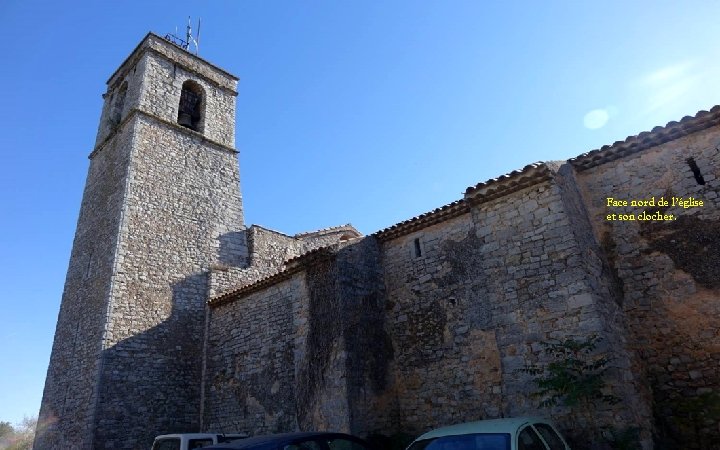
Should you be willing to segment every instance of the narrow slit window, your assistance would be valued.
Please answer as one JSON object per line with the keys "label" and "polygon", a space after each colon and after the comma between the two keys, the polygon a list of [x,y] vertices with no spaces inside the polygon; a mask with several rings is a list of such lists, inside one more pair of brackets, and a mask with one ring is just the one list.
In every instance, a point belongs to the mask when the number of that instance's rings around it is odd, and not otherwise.
{"label": "narrow slit window", "polygon": [[415,238],[414,241],[414,253],[416,258],[418,258],[422,256],[422,251],[421,247],[420,240],[419,238]]}
{"label": "narrow slit window", "polygon": [[691,157],[686,160],[689,166],[693,173],[694,177],[696,181],[699,185],[704,185],[705,181],[695,160]]}

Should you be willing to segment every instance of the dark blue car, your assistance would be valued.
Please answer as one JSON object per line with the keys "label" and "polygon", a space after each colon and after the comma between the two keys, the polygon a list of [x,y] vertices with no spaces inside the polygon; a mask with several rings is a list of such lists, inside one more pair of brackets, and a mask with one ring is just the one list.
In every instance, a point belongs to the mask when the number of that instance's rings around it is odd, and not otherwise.
{"label": "dark blue car", "polygon": [[244,450],[375,450],[371,445],[359,438],[347,434],[326,432],[299,432],[295,433],[287,433],[252,437],[236,441],[205,447],[205,449]]}

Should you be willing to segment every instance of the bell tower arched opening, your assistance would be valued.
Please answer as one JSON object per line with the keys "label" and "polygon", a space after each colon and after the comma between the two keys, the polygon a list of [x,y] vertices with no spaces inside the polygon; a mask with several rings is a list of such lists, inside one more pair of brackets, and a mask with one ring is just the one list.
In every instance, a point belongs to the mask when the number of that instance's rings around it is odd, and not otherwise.
{"label": "bell tower arched opening", "polygon": [[204,131],[204,120],[205,100],[204,89],[196,81],[188,80],[183,83],[181,93],[179,105],[177,123],[185,127],[201,133]]}
{"label": "bell tower arched opening", "polygon": [[126,99],[128,85],[127,81],[124,81],[119,88],[117,94],[111,98],[112,106],[110,118],[111,126],[114,129],[121,122],[124,110],[125,102],[125,97]]}

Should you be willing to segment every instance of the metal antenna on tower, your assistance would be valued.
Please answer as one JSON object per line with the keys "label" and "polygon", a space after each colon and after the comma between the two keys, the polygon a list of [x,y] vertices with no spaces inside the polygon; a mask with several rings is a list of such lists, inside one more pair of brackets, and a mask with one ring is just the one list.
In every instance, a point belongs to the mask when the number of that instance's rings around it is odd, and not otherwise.
{"label": "metal antenna on tower", "polygon": [[188,18],[186,33],[186,48],[184,49],[188,50],[192,37],[191,21],[191,17],[189,15]]}
{"label": "metal antenna on tower", "polygon": [[192,43],[195,47],[195,54],[198,55],[199,53],[199,46],[200,30],[201,20],[202,19],[198,18],[197,33],[196,38],[192,37],[191,22],[190,17],[188,17],[187,35],[187,39],[188,47]]}
{"label": "metal antenna on tower", "polygon": [[197,36],[193,38],[192,32],[191,21],[191,17],[188,15],[188,19],[186,31],[186,39],[184,40],[177,36],[177,28],[176,26],[175,34],[167,33],[164,38],[168,41],[182,48],[187,51],[190,51],[190,47],[191,43],[195,46],[195,54],[198,55],[199,53],[199,46],[200,32],[201,18],[198,19],[197,32]]}
{"label": "metal antenna on tower", "polygon": [[194,40],[196,48],[196,55],[199,55],[199,51],[200,31],[201,19],[199,16],[198,21],[197,32],[197,36],[196,40]]}

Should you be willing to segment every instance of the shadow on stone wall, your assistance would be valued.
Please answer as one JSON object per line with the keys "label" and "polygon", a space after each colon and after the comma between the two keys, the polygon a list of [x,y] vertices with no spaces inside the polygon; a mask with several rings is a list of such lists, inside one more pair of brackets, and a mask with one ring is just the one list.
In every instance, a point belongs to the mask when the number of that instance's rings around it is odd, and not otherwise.
{"label": "shadow on stone wall", "polygon": [[[219,307],[217,314],[213,313],[213,330],[208,344],[207,389],[205,421],[209,425],[240,423],[247,427],[244,431],[255,433],[282,432],[300,430],[341,430],[365,434],[378,428],[367,428],[388,420],[379,416],[390,415],[390,410],[370,410],[369,398],[387,389],[389,365],[393,357],[392,345],[385,329],[384,294],[378,244],[374,238],[343,244],[341,249],[316,252],[298,274]],[[227,323],[252,333],[232,332]],[[261,331],[257,323],[269,323]],[[279,349],[285,343],[291,344],[289,348]]]}
{"label": "shadow on stone wall", "polygon": [[393,344],[385,328],[386,312],[386,300],[380,255],[380,245],[375,237],[367,237],[360,241],[341,249],[337,255],[338,287],[338,294],[342,301],[342,334],[347,354],[345,370],[347,374],[347,393],[349,412],[349,426],[352,431],[363,435],[373,431],[379,422],[384,424],[384,431],[395,430],[400,426],[396,413],[397,405],[393,403],[381,410],[368,402],[368,398],[381,396],[386,393],[390,386],[390,366],[394,358]]}
{"label": "shadow on stone wall", "polygon": [[[200,431],[200,389],[204,320],[204,298],[207,286],[206,274],[194,274],[172,285],[172,308],[169,316],[157,325],[126,339],[103,351],[97,411],[95,422],[96,431],[95,446],[119,448],[150,448],[154,435],[178,432]],[[165,301],[161,291],[136,293],[137,308],[149,313],[147,306]],[[136,325],[132,319],[117,319],[116,332],[130,333]]]}
{"label": "shadow on stone wall", "polygon": [[246,265],[247,261],[247,255],[245,255],[246,246],[245,242],[246,238],[246,231],[239,231],[226,233],[220,236],[219,241],[220,245],[218,255],[219,263],[227,266],[240,267]]}

